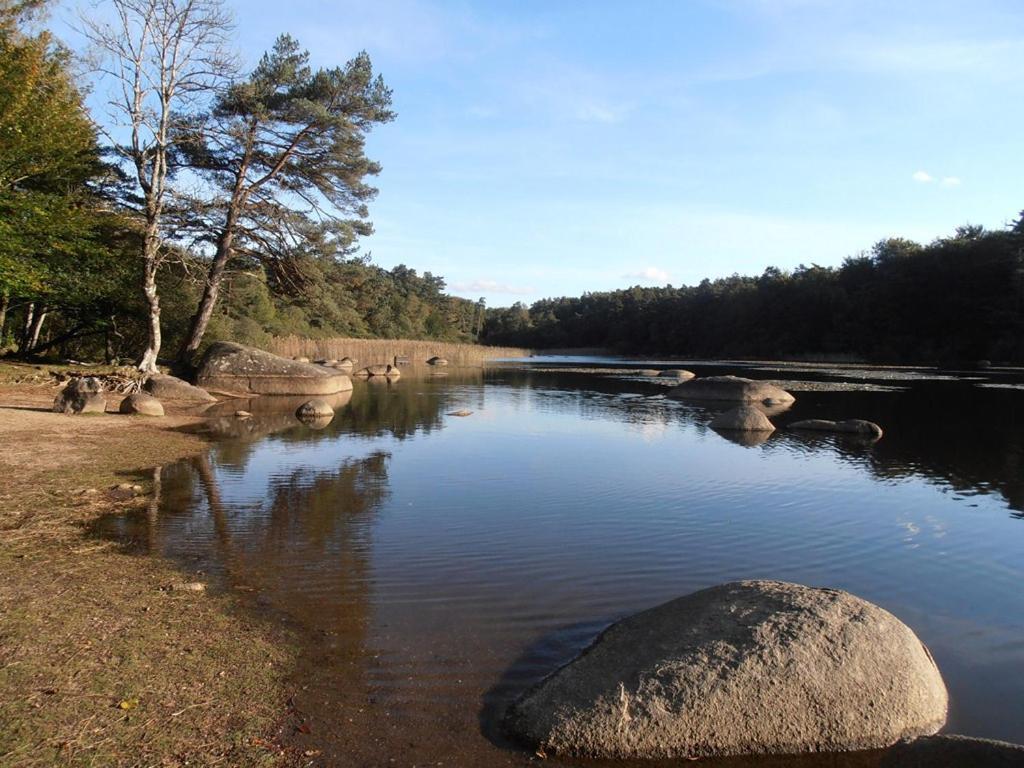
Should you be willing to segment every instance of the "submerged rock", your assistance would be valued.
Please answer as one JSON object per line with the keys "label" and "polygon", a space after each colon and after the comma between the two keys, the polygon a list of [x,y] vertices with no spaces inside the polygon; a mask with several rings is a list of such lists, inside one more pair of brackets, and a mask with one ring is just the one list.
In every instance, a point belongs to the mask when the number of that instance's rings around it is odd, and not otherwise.
{"label": "submerged rock", "polygon": [[449,361],[443,357],[435,356],[426,361],[428,365],[435,366],[445,366],[449,365]]}
{"label": "submerged rock", "polygon": [[212,403],[217,399],[204,389],[195,386],[179,378],[163,374],[154,374],[147,379],[144,388],[148,393],[161,400],[179,400]]}
{"label": "submerged rock", "polygon": [[854,419],[839,421],[834,421],[819,419],[812,419],[794,422],[787,427],[794,430],[825,431],[856,434],[878,439],[884,435],[883,430],[878,424],[866,420]]}
{"label": "submerged rock", "polygon": [[714,429],[723,430],[765,432],[773,432],[775,427],[763,411],[755,407],[749,406],[739,406],[723,413],[714,418],[709,425]]}
{"label": "submerged rock", "polygon": [[398,367],[390,365],[372,365],[357,371],[354,375],[360,377],[367,378],[376,376],[380,377],[397,378],[402,375]]}
{"label": "submerged rock", "polygon": [[134,414],[148,416],[159,417],[164,416],[164,408],[160,401],[155,397],[147,393],[142,392],[139,392],[126,396],[121,402],[119,408],[119,412],[123,414]]}
{"label": "submerged rock", "polygon": [[676,759],[747,754],[788,754],[882,748],[905,738],[936,733],[947,716],[947,692],[931,655],[913,632],[890,613],[846,592],[774,581],[743,581],[702,590],[612,624],[584,653],[522,696],[509,710],[505,726],[515,737],[550,754],[606,759]]}
{"label": "submerged rock", "polygon": [[992,740],[949,734],[942,734],[900,743],[888,750],[880,764],[880,768],[1020,768],[1024,765],[1024,745]]}
{"label": "submerged rock", "polygon": [[88,413],[104,413],[106,409],[106,398],[102,391],[102,383],[97,377],[73,377],[58,394],[53,402],[53,411],[70,415]]}
{"label": "submerged rock", "polygon": [[230,342],[217,342],[209,347],[200,364],[197,382],[200,386],[216,391],[235,394],[286,395],[326,395],[352,389],[352,384],[348,376],[310,363],[287,359],[261,350]]}
{"label": "submerged rock", "polygon": [[781,405],[793,403],[796,399],[788,392],[770,383],[736,376],[726,375],[699,378],[685,382],[675,387],[667,393],[667,397],[683,400],[714,400],[752,403],[770,401],[774,405]]}

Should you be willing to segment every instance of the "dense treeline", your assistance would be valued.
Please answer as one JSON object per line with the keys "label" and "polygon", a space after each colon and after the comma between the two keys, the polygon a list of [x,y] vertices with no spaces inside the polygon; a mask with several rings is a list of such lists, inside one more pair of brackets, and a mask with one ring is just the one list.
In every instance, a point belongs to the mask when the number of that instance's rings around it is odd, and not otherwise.
{"label": "dense treeline", "polygon": [[276,335],[427,338],[448,341],[475,341],[483,325],[483,305],[446,294],[443,278],[400,266],[387,271],[358,254],[358,238],[372,232],[367,205],[377,191],[366,182],[381,169],[364,154],[364,140],[373,126],[392,121],[391,95],[364,52],[339,67],[314,69],[296,41],[284,34],[249,73],[235,72],[230,47],[231,22],[219,0],[113,0],[115,27],[86,22],[88,33],[102,61],[94,87],[111,90],[114,109],[111,115],[90,114],[71,70],[71,54],[38,25],[48,0],[0,0],[0,350],[15,354],[132,361],[151,371],[157,356],[187,364],[206,342],[223,337],[257,345]]}
{"label": "dense treeline", "polygon": [[924,245],[901,239],[882,240],[868,253],[849,258],[839,267],[802,266],[791,272],[768,268],[760,277],[734,276],[689,287],[633,288],[572,298],[559,298],[487,311],[484,336],[487,343],[543,348],[598,347],[628,352],[655,352],[706,357],[747,356],[755,357],[848,356],[888,362],[1024,361],[1024,214],[1006,231],[987,231],[975,226],[960,227],[953,236]]}

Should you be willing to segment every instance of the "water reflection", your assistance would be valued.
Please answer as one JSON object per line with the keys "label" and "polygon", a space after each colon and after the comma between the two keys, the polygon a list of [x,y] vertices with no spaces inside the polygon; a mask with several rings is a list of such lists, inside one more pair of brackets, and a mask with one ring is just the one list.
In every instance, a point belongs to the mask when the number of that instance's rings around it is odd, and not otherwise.
{"label": "water reflection", "polygon": [[[137,515],[103,522],[104,533],[135,539],[145,549],[197,568],[297,623],[305,633],[295,701],[314,725],[314,735],[292,736],[304,748],[322,749],[327,764],[425,763],[480,764],[529,762],[493,731],[498,714],[510,698],[574,655],[610,620],[694,590],[736,578],[769,577],[847,588],[896,612],[930,644],[953,692],[955,727],[989,736],[1024,740],[1024,604],[1020,522],[1005,515],[1004,502],[1020,510],[1022,433],[1015,425],[1020,392],[958,388],[949,382],[915,384],[908,392],[802,393],[792,409],[771,416],[780,429],[751,449],[742,449],[706,426],[727,405],[687,404],[666,399],[662,385],[587,375],[450,371],[448,376],[357,384],[325,429],[309,430],[293,416],[299,402],[274,397],[229,404],[210,420],[220,439],[206,456],[163,468],[158,477],[163,499]],[[887,435],[876,445],[839,435],[786,432],[787,422],[810,418],[867,418],[882,423]],[[249,425],[238,429],[235,409],[252,412]],[[1003,700],[996,706],[985,695],[998,688]],[[460,409],[474,412],[467,419],[445,415]]]}

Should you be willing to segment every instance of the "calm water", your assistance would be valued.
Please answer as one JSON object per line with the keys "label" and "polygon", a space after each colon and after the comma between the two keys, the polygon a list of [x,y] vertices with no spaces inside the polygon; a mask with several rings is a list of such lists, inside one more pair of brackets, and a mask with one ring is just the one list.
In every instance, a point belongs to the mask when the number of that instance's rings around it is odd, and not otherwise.
{"label": "calm water", "polygon": [[[571,657],[612,620],[694,590],[738,578],[771,578],[844,588],[892,610],[931,647],[951,691],[950,731],[1024,742],[1024,389],[980,387],[978,383],[1014,384],[1016,378],[994,374],[982,381],[908,378],[899,392],[804,392],[776,424],[812,417],[873,419],[885,426],[886,436],[875,444],[779,431],[760,445],[740,445],[706,427],[717,410],[666,400],[658,383],[581,374],[491,370],[358,384],[328,427],[315,431],[292,420],[293,402],[252,401],[253,421],[213,420],[210,428],[223,436],[205,457],[162,468],[159,510],[103,521],[102,533],[123,537],[241,595],[254,609],[298,628],[306,649],[295,679],[295,707],[313,732],[287,736],[293,743],[324,750],[324,760],[340,765],[524,765],[529,757],[503,742],[493,727],[508,699]],[[460,408],[474,411],[466,419],[446,414]]]}

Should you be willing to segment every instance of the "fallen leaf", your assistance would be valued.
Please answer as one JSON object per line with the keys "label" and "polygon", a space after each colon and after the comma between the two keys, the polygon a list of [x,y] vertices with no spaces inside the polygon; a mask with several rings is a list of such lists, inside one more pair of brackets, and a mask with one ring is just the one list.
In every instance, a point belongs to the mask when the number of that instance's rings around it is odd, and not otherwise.
{"label": "fallen leaf", "polygon": [[303,734],[310,734],[311,730],[308,724],[302,723],[296,726],[296,731]]}
{"label": "fallen leaf", "polygon": [[120,701],[117,706],[122,710],[127,711],[131,710],[137,707],[139,703],[139,698],[128,698]]}

